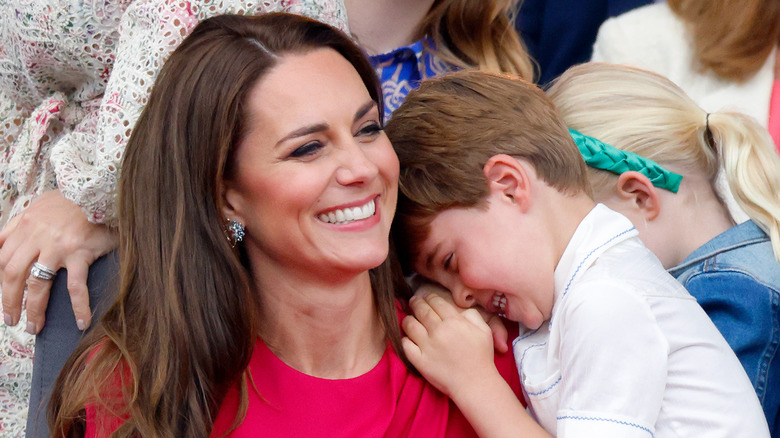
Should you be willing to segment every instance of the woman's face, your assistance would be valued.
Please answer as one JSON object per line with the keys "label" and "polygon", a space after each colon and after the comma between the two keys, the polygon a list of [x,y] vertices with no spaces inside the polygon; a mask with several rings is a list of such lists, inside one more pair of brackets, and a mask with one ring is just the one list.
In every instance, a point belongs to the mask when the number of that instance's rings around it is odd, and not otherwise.
{"label": "woman's face", "polygon": [[388,236],[396,205],[399,164],[390,142],[381,127],[378,110],[356,70],[345,58],[332,49],[319,49],[305,54],[287,55],[254,87],[248,99],[248,131],[233,155],[235,172],[225,184],[226,216],[244,223],[247,233],[244,242],[254,269],[256,274],[281,272],[336,281],[343,275],[365,271],[382,263],[388,254]]}

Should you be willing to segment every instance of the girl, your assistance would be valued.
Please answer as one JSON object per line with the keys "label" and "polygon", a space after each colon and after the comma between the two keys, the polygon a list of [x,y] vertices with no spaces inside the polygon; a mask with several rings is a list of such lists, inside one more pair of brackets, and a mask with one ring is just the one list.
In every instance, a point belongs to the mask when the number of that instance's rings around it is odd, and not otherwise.
{"label": "girl", "polygon": [[[617,65],[590,63],[571,68],[558,79],[548,92],[570,127],[621,150],[634,153],[682,176],[682,180],[676,192],[654,186],[646,175],[635,170],[618,169],[617,173],[591,168],[589,176],[596,199],[631,219],[645,244],[657,255],[663,264],[697,299],[739,357],[759,396],[773,436],[780,432],[780,361],[776,360],[780,336],[780,161],[772,149],[770,136],[756,121],[737,112],[705,112],[670,80],[645,70]],[[723,189],[716,183],[722,171],[735,199],[751,219],[736,226],[723,202]]]}

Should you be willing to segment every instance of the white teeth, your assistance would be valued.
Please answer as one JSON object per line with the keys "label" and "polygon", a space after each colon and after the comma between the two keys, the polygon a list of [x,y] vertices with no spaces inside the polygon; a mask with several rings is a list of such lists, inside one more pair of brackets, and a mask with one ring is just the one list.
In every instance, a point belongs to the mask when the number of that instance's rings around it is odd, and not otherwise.
{"label": "white teeth", "polygon": [[506,308],[507,300],[503,293],[501,292],[496,292],[496,293],[493,298],[493,302],[492,303],[494,307],[498,309],[500,313],[504,313]]}
{"label": "white teeth", "polygon": [[374,215],[375,211],[375,203],[373,199],[361,207],[355,207],[336,210],[330,212],[326,214],[321,214],[317,216],[321,221],[334,224],[342,224],[365,219]]}

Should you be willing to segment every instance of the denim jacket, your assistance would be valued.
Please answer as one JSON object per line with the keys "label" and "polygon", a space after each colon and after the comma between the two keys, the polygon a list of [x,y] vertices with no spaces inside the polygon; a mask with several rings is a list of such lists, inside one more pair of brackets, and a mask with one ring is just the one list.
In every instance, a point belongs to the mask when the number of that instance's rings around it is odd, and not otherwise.
{"label": "denim jacket", "polygon": [[756,390],[769,424],[772,438],[780,437],[780,357],[777,352],[780,341],[780,264],[775,260],[769,238],[753,221],[747,221],[730,229],[711,240],[693,252],[679,265],[669,270],[689,291],[698,301],[738,356]]}

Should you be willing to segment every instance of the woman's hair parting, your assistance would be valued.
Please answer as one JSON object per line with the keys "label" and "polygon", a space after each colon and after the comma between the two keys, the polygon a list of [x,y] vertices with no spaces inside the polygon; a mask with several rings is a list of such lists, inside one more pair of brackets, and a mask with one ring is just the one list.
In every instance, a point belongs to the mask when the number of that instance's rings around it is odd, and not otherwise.
{"label": "woman's hair parting", "polygon": [[[724,173],[732,194],[740,207],[770,236],[776,258],[780,261],[780,159],[775,152],[772,140],[767,131],[751,117],[735,112],[719,111],[708,114],[695,103],[675,84],[658,74],[632,67],[598,63],[586,63],[569,69],[552,84],[548,93],[569,126],[586,135],[594,137],[619,149],[632,152],[666,167],[677,169],[685,176],[686,172],[699,172],[709,180],[722,202],[724,194],[718,192],[716,183],[720,172]],[[616,177],[611,173],[589,168],[591,184],[595,193],[604,193],[614,186]]]}
{"label": "woman's hair parting", "polygon": [[445,61],[460,68],[475,68],[479,70],[515,74],[529,81],[534,81],[534,68],[530,57],[517,32],[514,28],[512,19],[518,5],[518,0],[435,0],[419,29],[416,39],[420,39],[427,35],[432,39],[434,51]]}
{"label": "woman's hair parting", "polygon": [[733,0],[667,0],[668,5],[674,13],[684,20],[694,47],[695,57],[702,71],[711,71],[723,79],[738,82],[749,80],[765,63],[780,41],[780,3],[776,0],[741,0],[737,3]]}
{"label": "woman's hair parting", "polygon": [[387,124],[386,131],[400,160],[399,199],[393,235],[401,262],[411,263],[420,243],[426,238],[432,218],[443,210],[455,207],[481,206],[487,195],[488,183],[482,168],[493,155],[505,154],[528,161],[542,180],[562,192],[577,193],[589,191],[585,164],[566,127],[550,99],[535,85],[514,76],[475,71],[462,71],[424,81],[418,90],[412,91]]}
{"label": "woman's hair parting", "polygon": [[[118,298],[102,320],[81,343],[59,376],[50,404],[50,423],[53,436],[74,436],[83,433],[85,404],[124,420],[113,436],[207,437],[228,388],[238,387],[242,393],[242,405],[234,427],[246,412],[247,377],[245,373],[257,338],[256,318],[259,302],[242,247],[233,248],[226,237],[227,218],[222,216],[223,180],[231,177],[232,153],[246,132],[249,119],[247,98],[253,88],[285,55],[327,48],[337,51],[354,66],[381,112],[381,90],[372,68],[359,47],[345,34],[327,25],[300,16],[278,13],[255,16],[224,15],[202,21],[173,53],[156,80],[150,99],[133,131],[122,162],[119,193],[120,285]],[[400,355],[400,334],[395,310],[393,281],[388,261],[372,271],[372,283],[380,317],[389,338]]]}

